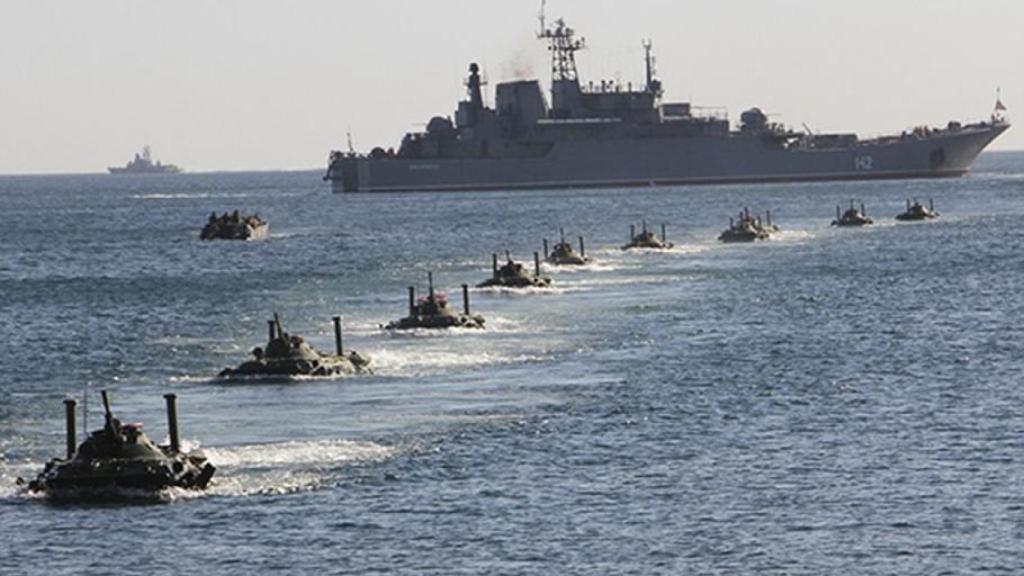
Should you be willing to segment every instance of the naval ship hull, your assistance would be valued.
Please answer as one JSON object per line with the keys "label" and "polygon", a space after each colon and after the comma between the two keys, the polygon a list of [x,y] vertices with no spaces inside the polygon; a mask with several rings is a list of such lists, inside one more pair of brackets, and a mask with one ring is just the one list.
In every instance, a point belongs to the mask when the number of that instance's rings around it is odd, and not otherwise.
{"label": "naval ship hull", "polygon": [[346,156],[335,159],[324,178],[331,181],[334,193],[429,191],[453,191],[645,186],[958,177],[967,173],[977,156],[1010,125],[1003,123],[983,123],[924,136],[906,136],[860,142],[851,146],[828,148],[785,148],[771,145],[760,137],[736,133],[717,137],[581,139],[552,142],[546,155],[535,158],[421,158]]}

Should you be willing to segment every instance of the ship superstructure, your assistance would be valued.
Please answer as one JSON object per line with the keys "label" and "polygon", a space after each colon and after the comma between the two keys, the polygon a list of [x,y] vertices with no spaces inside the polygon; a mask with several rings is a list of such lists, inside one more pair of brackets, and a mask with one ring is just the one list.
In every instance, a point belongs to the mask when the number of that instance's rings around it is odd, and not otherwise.
{"label": "ship superstructure", "polygon": [[664,101],[662,83],[657,79],[651,41],[644,42],[646,80],[636,87],[615,82],[581,83],[575,57],[586,45],[561,18],[548,28],[543,21],[539,37],[547,42],[551,57],[550,103],[536,79],[498,83],[493,108],[484,103],[479,65],[470,64],[466,100],[459,103],[454,118],[436,116],[429,121],[424,132],[407,133],[397,151],[378,147],[367,154],[331,152],[326,177],[335,192],[365,192],[547,188],[941,177],[965,175],[978,154],[1010,125],[998,108],[990,120],[971,124],[952,122],[941,128],[921,128],[888,137],[862,140],[855,134],[817,134],[794,131],[774,122],[758,107],[743,112],[735,129],[725,114],[703,113],[689,103]]}

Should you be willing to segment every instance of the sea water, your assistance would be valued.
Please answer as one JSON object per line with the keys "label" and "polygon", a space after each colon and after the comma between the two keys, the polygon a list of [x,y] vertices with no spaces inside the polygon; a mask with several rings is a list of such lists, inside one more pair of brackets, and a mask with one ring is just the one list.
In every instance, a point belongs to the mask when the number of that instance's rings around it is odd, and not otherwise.
{"label": "sea water", "polygon": [[[1017,573],[1024,569],[1024,353],[1024,153],[988,153],[969,177],[954,180],[515,192],[334,195],[316,172],[128,176],[0,177],[0,572],[7,574],[249,574],[256,572],[343,574]],[[109,389],[117,416],[142,423],[152,438],[166,440],[162,393],[178,393],[181,433],[189,447],[202,447],[219,470],[204,494],[168,491],[157,505],[52,505],[15,485],[64,451],[63,398],[87,399],[88,428],[101,426],[98,390]],[[388,334],[379,326],[406,314],[408,284],[425,291],[427,271],[459,307],[461,283],[475,284],[490,275],[491,254],[506,251],[529,266],[544,237],[554,242],[560,229],[585,239],[594,264],[575,270],[544,269],[554,280],[551,291],[473,290],[472,308],[487,318],[487,330]],[[373,357],[374,375],[339,379],[221,383],[213,378],[266,342],[266,320],[278,312],[286,328],[325,352],[333,349],[332,315],[343,316],[346,346]],[[259,242],[201,242],[197,235],[210,213],[237,210],[269,219],[270,238]],[[722,246],[715,237],[742,208],[771,215],[783,231],[766,243]],[[622,252],[631,222],[666,225],[674,250]],[[874,227],[831,229],[835,205],[864,202]],[[929,223],[895,223],[906,199],[933,200],[943,218]]]}

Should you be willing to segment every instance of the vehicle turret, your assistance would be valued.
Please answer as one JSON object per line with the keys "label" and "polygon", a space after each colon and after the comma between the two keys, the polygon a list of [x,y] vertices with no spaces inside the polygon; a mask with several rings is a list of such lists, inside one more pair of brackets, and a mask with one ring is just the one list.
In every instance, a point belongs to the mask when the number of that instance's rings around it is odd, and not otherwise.
{"label": "vehicle turret", "polygon": [[279,314],[275,313],[273,319],[268,321],[269,341],[264,348],[257,347],[252,350],[253,359],[245,362],[236,368],[228,368],[220,372],[219,377],[223,378],[242,377],[287,377],[298,376],[329,377],[370,372],[370,359],[355,351],[346,351],[343,346],[341,324],[341,318],[337,316],[333,318],[336,351],[333,355],[319,352],[300,336],[289,334],[283,330]]}
{"label": "vehicle turret", "polygon": [[462,313],[451,307],[445,294],[434,291],[433,277],[432,273],[428,273],[428,294],[416,300],[416,286],[409,286],[409,316],[389,323],[384,329],[391,330],[468,328],[484,329],[485,320],[483,316],[472,314],[470,309],[469,288],[467,284],[462,284],[463,308]]}

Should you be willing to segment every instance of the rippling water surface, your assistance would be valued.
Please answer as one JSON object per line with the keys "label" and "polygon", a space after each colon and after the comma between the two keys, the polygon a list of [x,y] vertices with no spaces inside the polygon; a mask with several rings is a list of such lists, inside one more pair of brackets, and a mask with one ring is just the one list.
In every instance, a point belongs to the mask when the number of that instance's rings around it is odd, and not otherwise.
{"label": "rippling water surface", "polygon": [[[15,574],[154,573],[559,573],[1019,573],[1024,567],[1024,389],[1024,294],[1024,153],[983,156],[974,175],[961,180],[544,192],[340,196],[330,194],[318,173],[201,174],[153,177],[65,176],[0,178],[0,486],[0,572]],[[166,438],[162,393],[177,392],[183,437],[206,450],[219,471],[207,495],[168,494],[160,505],[57,506],[25,494],[14,484],[63,450],[62,398],[90,391],[89,426],[100,423],[96,391],[110,388],[117,413],[145,422],[151,437]],[[451,294],[488,276],[491,252],[507,250],[525,260],[562,226],[573,237],[583,233],[596,264],[577,271],[554,270],[551,293],[473,292],[474,308],[487,317],[488,330],[388,336],[378,325],[403,315],[409,283],[424,285],[427,270]],[[333,348],[329,317],[343,314],[348,346],[374,357],[375,375],[327,381],[217,383],[210,378],[264,342],[267,319],[274,311],[321,350]],[[271,221],[271,239],[252,243],[202,243],[196,237],[209,212],[256,211]],[[785,231],[769,243],[719,246],[715,236],[740,207],[771,211]],[[667,253],[622,253],[629,224],[646,218],[653,226],[666,221],[677,248]],[[835,204],[864,200],[877,226],[856,230],[829,229]],[[933,198],[944,218],[929,224],[895,224],[906,197]]]}

